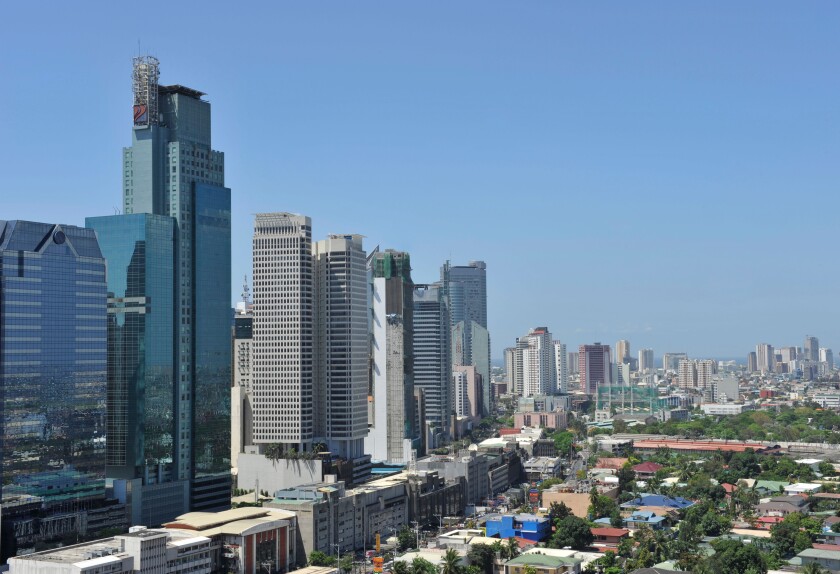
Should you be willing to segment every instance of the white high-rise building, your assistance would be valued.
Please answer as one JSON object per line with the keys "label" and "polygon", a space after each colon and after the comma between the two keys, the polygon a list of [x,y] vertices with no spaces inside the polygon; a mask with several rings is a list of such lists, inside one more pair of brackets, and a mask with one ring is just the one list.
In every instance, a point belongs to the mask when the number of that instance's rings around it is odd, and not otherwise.
{"label": "white high-rise building", "polygon": [[368,431],[367,403],[368,389],[369,345],[366,256],[360,235],[331,235],[313,245],[315,298],[314,329],[315,336],[314,379],[316,411],[315,425],[316,436],[325,438],[329,451],[349,459],[359,458],[364,455],[364,439]]}
{"label": "white high-rise building", "polygon": [[775,369],[775,353],[772,345],[764,343],[756,345],[757,369],[763,373],[772,373]]}
{"label": "white high-rise building", "polygon": [[555,367],[554,346],[549,332],[546,327],[539,327],[531,330],[526,336],[519,338],[518,345],[521,355],[523,388],[522,397],[547,394],[554,392],[557,386],[557,377],[555,373]]}
{"label": "white high-rise building", "polygon": [[834,365],[833,356],[833,351],[829,348],[819,348],[819,359],[820,363],[824,363],[829,371],[833,369]]}
{"label": "white high-rise building", "polygon": [[568,386],[567,349],[565,344],[560,341],[553,341],[554,352],[555,370],[557,378],[557,383],[556,387],[558,392],[563,395],[568,394]]}
{"label": "white high-rise building", "polygon": [[256,215],[253,243],[253,292],[254,296],[253,343],[253,440],[255,444],[279,444],[283,450],[309,450],[314,438],[314,412],[313,359],[314,351],[313,328],[313,268],[310,218],[290,213],[266,213]]}
{"label": "white high-rise building", "polygon": [[639,372],[644,374],[655,369],[653,349],[646,348],[639,350],[638,355],[638,359],[639,363],[638,368]]}
{"label": "white high-rise building", "polygon": [[679,361],[678,372],[678,386],[682,389],[689,389],[695,387],[697,378],[696,365],[694,361],[687,359],[683,359]]}

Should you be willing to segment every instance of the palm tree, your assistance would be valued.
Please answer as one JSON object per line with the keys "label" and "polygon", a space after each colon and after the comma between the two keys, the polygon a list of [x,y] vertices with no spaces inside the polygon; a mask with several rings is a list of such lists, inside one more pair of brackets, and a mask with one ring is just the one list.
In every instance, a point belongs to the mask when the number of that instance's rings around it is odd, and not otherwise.
{"label": "palm tree", "polygon": [[829,571],[817,563],[808,563],[800,570],[801,574],[829,574]]}
{"label": "palm tree", "polygon": [[510,537],[507,542],[507,552],[509,559],[516,558],[520,553],[520,548],[518,543],[514,537]]}
{"label": "palm tree", "polygon": [[440,564],[439,569],[440,574],[460,574],[462,569],[460,564],[461,560],[460,555],[452,548],[448,548],[445,553]]}

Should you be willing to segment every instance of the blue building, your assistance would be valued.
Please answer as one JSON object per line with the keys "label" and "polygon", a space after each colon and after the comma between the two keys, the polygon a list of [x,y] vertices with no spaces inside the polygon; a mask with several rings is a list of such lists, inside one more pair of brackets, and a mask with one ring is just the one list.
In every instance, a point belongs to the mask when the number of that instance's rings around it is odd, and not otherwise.
{"label": "blue building", "polygon": [[[90,513],[105,507],[106,368],[106,296],[105,263],[93,231],[79,227],[22,221],[0,221],[0,464],[2,507],[3,559],[46,538],[73,533],[86,534]],[[65,515],[67,519],[44,526],[57,514]]]}
{"label": "blue building", "polygon": [[[164,86],[159,84],[159,61],[148,56],[134,58],[133,75],[134,111],[131,147],[123,149],[123,212],[128,215],[147,214],[170,218],[174,230],[172,239],[174,270],[172,293],[173,310],[172,411],[171,454],[163,457],[162,464],[157,463],[147,440],[132,447],[125,455],[130,458],[141,452],[146,459],[129,478],[125,473],[129,466],[113,468],[114,490],[127,502],[129,490],[141,480],[141,496],[172,500],[171,515],[190,511],[209,511],[229,508],[231,485],[230,462],[230,393],[231,369],[230,308],[231,229],[229,189],[224,187],[224,154],[212,149],[210,103],[203,99],[204,93],[181,85]],[[174,508],[176,487],[161,485],[189,482],[189,498],[184,508]]]}
{"label": "blue building", "polygon": [[551,523],[548,517],[543,517],[531,514],[518,514],[516,515],[501,515],[488,518],[485,523],[486,537],[498,537],[502,539],[507,539],[511,537],[519,537],[538,542],[548,538],[551,533]]}
{"label": "blue building", "polygon": [[158,525],[189,509],[189,480],[175,478],[175,402],[174,391],[175,369],[175,223],[171,217],[148,214],[128,214],[88,218],[85,225],[96,232],[102,252],[107,262],[108,308],[108,369],[107,384],[108,430],[106,471],[117,495],[130,507],[131,524]]}

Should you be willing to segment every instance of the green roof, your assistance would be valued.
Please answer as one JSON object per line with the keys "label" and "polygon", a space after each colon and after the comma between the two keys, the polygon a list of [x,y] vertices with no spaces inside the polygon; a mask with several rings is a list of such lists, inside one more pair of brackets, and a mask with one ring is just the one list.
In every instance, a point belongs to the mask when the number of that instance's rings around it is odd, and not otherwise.
{"label": "green roof", "polygon": [[555,568],[562,565],[573,564],[577,564],[583,562],[579,559],[568,557],[559,557],[536,553],[525,553],[509,561],[504,565],[522,565],[541,566]]}
{"label": "green roof", "polygon": [[754,489],[763,488],[775,492],[782,490],[785,486],[789,486],[791,483],[783,481],[761,480],[757,480],[754,485]]}
{"label": "green roof", "polygon": [[840,552],[832,550],[824,550],[809,548],[800,552],[796,557],[802,558],[802,557],[837,560],[840,560]]}

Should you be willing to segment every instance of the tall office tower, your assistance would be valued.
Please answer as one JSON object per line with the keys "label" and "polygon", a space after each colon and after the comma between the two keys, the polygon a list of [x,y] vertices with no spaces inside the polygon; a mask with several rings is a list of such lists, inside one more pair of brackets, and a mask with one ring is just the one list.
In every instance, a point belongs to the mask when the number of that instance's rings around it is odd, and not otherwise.
{"label": "tall office tower", "polygon": [[570,374],[579,374],[580,371],[579,352],[569,352],[568,355],[567,367]]}
{"label": "tall office tower", "polygon": [[504,350],[506,380],[508,387],[508,393],[519,394],[519,393],[515,387],[516,379],[516,364],[517,356],[515,347],[511,347]]}
{"label": "tall office tower", "polygon": [[622,363],[629,363],[631,359],[630,352],[630,342],[626,340],[619,340],[616,345],[616,356],[615,361],[617,364]]}
{"label": "tall office tower", "polygon": [[663,356],[663,370],[668,371],[678,372],[679,366],[680,361],[688,358],[686,353],[679,352],[681,353],[665,353]]}
{"label": "tall office tower", "polygon": [[369,433],[365,441],[365,452],[371,455],[374,460],[403,464],[410,462],[413,443],[419,436],[414,423],[413,288],[409,253],[387,250],[370,255],[368,264],[371,277],[371,310],[372,324],[371,339],[372,361],[371,377],[372,397],[372,415],[369,421]]}
{"label": "tall office tower", "polygon": [[126,214],[146,213],[174,217],[176,254],[175,315],[178,319],[175,340],[178,367],[175,412],[176,430],[172,480],[191,481],[190,507],[193,511],[229,508],[231,483],[230,466],[230,379],[231,373],[230,314],[230,273],[231,263],[230,190],[224,187],[224,154],[211,148],[211,104],[202,99],[203,93],[180,85],[159,86],[159,63],[154,57],[135,57],[133,71],[134,117],[131,147],[123,150],[123,207]]}
{"label": "tall office tower", "polygon": [[179,476],[180,444],[176,439],[178,428],[175,388],[177,379],[176,332],[176,224],[173,218],[162,215],[138,213],[86,218],[86,226],[96,232],[103,255],[107,262],[108,310],[107,476],[112,482],[120,500],[127,505],[132,524],[155,525],[164,523],[189,510],[190,480]]}
{"label": "tall office tower", "polygon": [[817,337],[810,336],[806,336],[803,348],[804,356],[805,360],[815,361],[819,361],[819,341]]}
{"label": "tall office tower", "polygon": [[581,388],[586,394],[593,395],[597,394],[597,387],[601,385],[612,386],[611,351],[610,346],[597,343],[586,345],[580,345],[579,350],[579,365]]}
{"label": "tall office tower", "polygon": [[462,352],[459,356],[453,356],[453,365],[475,365],[482,378],[482,413],[486,415],[491,412],[490,365],[490,338],[487,332],[487,311],[486,264],[482,261],[471,261],[465,266],[451,266],[448,261],[441,267],[441,281],[450,304],[450,316],[453,330],[457,330],[458,324],[463,322],[463,328],[456,334],[463,339]]}
{"label": "tall office tower", "polygon": [[751,373],[758,371],[757,362],[757,355],[754,351],[748,353],[747,360],[747,372]]}
{"label": "tall office tower", "polygon": [[252,399],[253,385],[253,305],[248,301],[249,291],[246,284],[243,293],[243,300],[236,305],[232,337],[233,343],[233,377],[231,389],[231,462],[233,469],[237,468],[239,454],[245,452],[245,447],[253,445],[253,403]]}
{"label": "tall office tower", "polygon": [[765,343],[761,343],[756,346],[757,366],[758,370],[764,373],[772,373],[775,369],[775,356],[773,346]]}
{"label": "tall office tower", "polygon": [[638,368],[639,372],[646,373],[655,369],[653,349],[646,348],[639,350],[638,355],[638,359],[639,363]]}
{"label": "tall office tower", "polygon": [[481,382],[481,376],[475,366],[457,366],[453,367],[453,390],[455,409],[455,413],[460,417],[467,417],[475,421],[479,419],[481,415],[479,410]]}
{"label": "tall office tower", "polygon": [[522,370],[522,384],[523,390],[521,396],[526,397],[537,395],[551,394],[557,391],[557,376],[555,370],[555,353],[554,346],[550,333],[546,327],[538,327],[533,329],[526,335],[517,339],[517,348],[521,358]]}
{"label": "tall office tower", "polygon": [[253,441],[257,445],[279,444],[282,451],[309,451],[315,438],[313,369],[314,351],[313,328],[314,320],[312,243],[310,217],[287,213],[256,214],[253,244],[253,280],[254,306],[253,329]]}
{"label": "tall office tower", "polygon": [[[44,535],[76,535],[84,529],[85,515],[105,503],[106,370],[107,328],[106,264],[92,230],[70,226],[23,221],[0,221],[0,416],[0,495],[2,499],[2,561],[44,539]],[[63,520],[54,520],[55,514],[63,514]]]}
{"label": "tall office tower", "polygon": [[826,364],[828,371],[832,370],[834,366],[833,353],[831,349],[827,348],[819,348],[819,362]]}
{"label": "tall office tower", "polygon": [[783,347],[778,349],[776,353],[777,358],[782,362],[787,364],[791,363],[797,359],[797,351],[796,347]]}
{"label": "tall office tower", "polygon": [[[450,428],[450,418],[453,408],[451,393],[452,370],[450,338],[451,332],[451,324],[448,299],[443,284],[426,285],[416,284],[413,293],[414,317],[414,388],[422,390],[425,402],[426,421],[436,426],[443,435],[448,435]],[[426,425],[422,424],[421,431],[425,433]]]}
{"label": "tall office tower", "polygon": [[566,345],[560,341],[555,340],[553,343],[555,369],[556,377],[557,377],[556,388],[557,392],[564,395],[568,393],[568,379],[567,354]]}
{"label": "tall office tower", "polygon": [[316,392],[316,407],[315,420],[316,436],[325,438],[330,452],[349,459],[364,456],[364,439],[368,431],[367,408],[369,361],[368,306],[367,302],[368,288],[366,264],[367,255],[363,248],[361,235],[331,235],[326,239],[313,244],[315,296],[315,334],[314,381]]}

